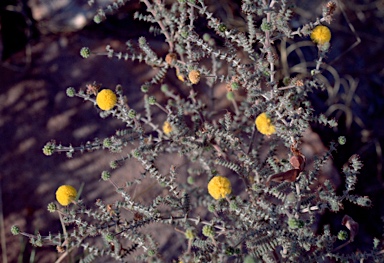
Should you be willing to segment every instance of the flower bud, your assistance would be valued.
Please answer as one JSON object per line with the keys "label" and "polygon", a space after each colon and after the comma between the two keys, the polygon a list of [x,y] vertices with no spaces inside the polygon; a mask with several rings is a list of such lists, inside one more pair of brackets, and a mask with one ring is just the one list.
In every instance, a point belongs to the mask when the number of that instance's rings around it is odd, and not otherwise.
{"label": "flower bud", "polygon": [[203,235],[207,237],[213,237],[215,235],[215,231],[213,227],[209,225],[204,225],[204,226],[202,230]]}
{"label": "flower bud", "polygon": [[103,21],[103,17],[100,15],[98,14],[94,16],[93,21],[97,24],[101,23]]}
{"label": "flower bud", "polygon": [[105,138],[103,141],[103,147],[106,148],[110,148],[112,146],[112,142],[111,138]]}
{"label": "flower bud", "polygon": [[132,109],[131,108],[128,112],[128,117],[132,119],[134,119],[136,116],[136,111]]}
{"label": "flower bud", "polygon": [[268,22],[265,20],[264,19],[261,25],[261,30],[265,32],[267,31],[271,31],[273,27],[273,24],[270,22]]}
{"label": "flower bud", "polygon": [[164,93],[168,91],[169,89],[168,85],[164,84],[162,85],[161,86],[161,91]]}
{"label": "flower bud", "polygon": [[103,171],[101,175],[102,180],[105,181],[109,180],[111,176],[111,173],[107,171]]}
{"label": "flower bud", "polygon": [[119,167],[119,166],[118,162],[114,160],[115,161],[111,161],[110,163],[110,167],[111,169],[115,169]]}
{"label": "flower bud", "polygon": [[150,96],[148,99],[148,103],[151,105],[157,104],[156,103],[156,98],[154,96]]}
{"label": "flower bud", "polygon": [[338,138],[338,142],[340,145],[344,145],[346,142],[346,137],[344,136],[339,136]]}
{"label": "flower bud", "polygon": [[144,84],[141,86],[141,90],[143,93],[147,93],[150,87],[150,85],[148,84]]}
{"label": "flower bud", "polygon": [[221,24],[218,26],[218,30],[221,32],[225,32],[227,29],[226,25],[225,24]]}
{"label": "flower bud", "polygon": [[168,53],[165,58],[166,63],[169,65],[173,65],[177,60],[177,55],[174,53]]}
{"label": "flower bud", "polygon": [[47,210],[51,213],[55,212],[56,210],[57,212],[57,207],[55,203],[52,202],[47,205]]}
{"label": "flower bud", "polygon": [[338,233],[337,237],[339,240],[344,241],[348,238],[348,233],[346,231],[342,230]]}
{"label": "flower bud", "polygon": [[67,87],[66,93],[68,97],[74,97],[76,93],[75,89],[73,87],[69,87],[68,89]]}
{"label": "flower bud", "polygon": [[48,142],[43,148],[43,153],[47,156],[49,156],[53,154],[55,150],[56,146],[55,143],[51,141],[52,142]]}
{"label": "flower bud", "polygon": [[189,240],[193,240],[195,237],[195,235],[192,229],[187,229],[185,233],[185,237]]}
{"label": "flower bud", "polygon": [[12,235],[16,235],[20,234],[20,230],[18,226],[15,225],[11,227],[11,231]]}
{"label": "flower bud", "polygon": [[83,58],[88,58],[90,56],[91,52],[91,50],[87,47],[83,47],[82,49],[81,47],[80,54]]}

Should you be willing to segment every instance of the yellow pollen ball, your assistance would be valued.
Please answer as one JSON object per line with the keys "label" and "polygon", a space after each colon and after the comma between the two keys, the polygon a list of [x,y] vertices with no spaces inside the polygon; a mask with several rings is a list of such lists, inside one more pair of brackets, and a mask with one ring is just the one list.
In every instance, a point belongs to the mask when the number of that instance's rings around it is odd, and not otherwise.
{"label": "yellow pollen ball", "polygon": [[63,185],[59,187],[56,192],[56,199],[61,205],[66,206],[70,204],[76,198],[77,194],[77,192],[75,188],[69,185]]}
{"label": "yellow pollen ball", "polygon": [[165,121],[162,128],[164,133],[167,135],[168,135],[172,132],[172,128],[171,124],[167,121]]}
{"label": "yellow pollen ball", "polygon": [[328,27],[321,25],[317,25],[312,31],[310,36],[313,42],[314,42],[320,45],[324,45],[326,43],[330,41],[331,37],[331,32]]}
{"label": "yellow pollen ball", "polygon": [[106,111],[109,110],[110,110],[116,105],[117,101],[117,97],[115,93],[112,90],[108,89],[104,89],[99,92],[98,93],[96,97],[96,102],[99,108]]}
{"label": "yellow pollen ball", "polygon": [[267,115],[266,113],[260,113],[262,114],[258,115],[255,121],[255,123],[257,130],[261,133],[265,135],[270,135],[275,133],[276,131],[274,126],[271,122],[271,120]]}
{"label": "yellow pollen ball", "polygon": [[188,77],[192,84],[197,84],[200,80],[200,72],[196,70],[192,70],[191,72],[190,70]]}
{"label": "yellow pollen ball", "polygon": [[216,176],[212,178],[208,184],[208,191],[211,196],[215,199],[217,200],[223,198],[227,195],[231,193],[231,184],[229,180],[225,177],[221,176]]}

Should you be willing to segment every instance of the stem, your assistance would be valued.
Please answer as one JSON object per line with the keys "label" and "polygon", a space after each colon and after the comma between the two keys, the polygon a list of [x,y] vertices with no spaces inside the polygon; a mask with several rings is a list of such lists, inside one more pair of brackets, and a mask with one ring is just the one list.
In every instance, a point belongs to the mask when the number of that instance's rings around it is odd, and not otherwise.
{"label": "stem", "polygon": [[336,252],[337,251],[351,243],[351,240],[350,240],[345,243],[339,246],[332,251],[332,253]]}
{"label": "stem", "polygon": [[[64,237],[68,235],[67,234],[64,222],[63,221],[62,214],[61,213],[57,213],[59,214],[59,218],[62,226],[63,232]],[[64,243],[66,241],[65,239]]]}
{"label": "stem", "polygon": [[157,13],[156,11],[149,2],[148,0],[142,0],[145,4],[147,6],[147,10],[152,13],[152,14],[156,20],[160,27],[162,31],[162,32],[166,38],[166,42],[167,41],[169,45],[170,51],[171,53],[174,49],[174,45],[172,40],[169,34],[169,32],[167,32],[165,27],[163,23],[160,19],[158,19]]}
{"label": "stem", "polygon": [[249,154],[252,149],[253,142],[256,136],[256,128],[255,126],[252,134],[252,136],[251,141],[249,147],[247,151],[247,155],[249,155]]}
{"label": "stem", "polygon": [[232,103],[235,109],[235,114],[238,115],[240,114],[237,103],[235,99],[234,100],[233,98]]}
{"label": "stem", "polygon": [[170,114],[170,112],[161,105],[160,104],[156,102],[155,105],[167,114]]}
{"label": "stem", "polygon": [[118,187],[118,186],[110,179],[107,180],[116,188],[117,191]]}
{"label": "stem", "polygon": [[[268,57],[273,57],[273,55],[271,49],[270,31],[266,31],[265,34],[265,39],[264,46],[267,51],[268,55]],[[273,61],[270,62],[270,82],[273,83],[275,79],[274,70],[275,70],[274,63]],[[275,0],[272,0],[268,7],[268,5],[266,0],[263,0],[263,3],[265,7],[272,8],[273,6],[276,2]],[[268,11],[266,15],[267,21],[267,23],[271,23],[271,13]],[[271,99],[273,96],[273,90],[271,90]]]}

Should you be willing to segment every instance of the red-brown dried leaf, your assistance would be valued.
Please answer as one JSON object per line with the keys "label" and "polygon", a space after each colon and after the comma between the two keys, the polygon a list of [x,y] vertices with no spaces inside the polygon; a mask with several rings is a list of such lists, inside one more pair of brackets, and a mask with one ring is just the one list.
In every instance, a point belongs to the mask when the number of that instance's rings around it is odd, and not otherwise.
{"label": "red-brown dried leaf", "polygon": [[270,176],[267,180],[266,185],[269,186],[271,181],[278,182],[294,182],[298,176],[300,172],[300,170],[298,169],[291,169],[291,170],[284,172],[275,174]]}
{"label": "red-brown dried leaf", "polygon": [[357,235],[359,228],[359,224],[350,217],[351,216],[345,215],[342,220],[342,225],[345,225],[350,231],[350,241],[353,242],[356,235]]}

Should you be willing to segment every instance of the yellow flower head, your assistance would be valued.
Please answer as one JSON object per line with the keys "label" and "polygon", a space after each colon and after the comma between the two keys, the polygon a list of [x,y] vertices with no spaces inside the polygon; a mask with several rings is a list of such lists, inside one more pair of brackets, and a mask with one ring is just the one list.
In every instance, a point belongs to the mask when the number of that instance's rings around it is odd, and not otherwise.
{"label": "yellow flower head", "polygon": [[59,187],[56,192],[56,198],[59,203],[64,206],[66,206],[70,204],[76,198],[77,194],[77,192],[75,188],[69,185],[63,185]]}
{"label": "yellow flower head", "polygon": [[172,128],[171,124],[167,121],[165,121],[162,128],[164,133],[167,135],[168,135],[172,132]]}
{"label": "yellow flower head", "polygon": [[217,200],[223,198],[227,195],[231,193],[231,184],[229,180],[225,177],[221,176],[216,176],[212,178],[208,184],[208,191],[211,196],[215,199]]}
{"label": "yellow flower head", "polygon": [[192,84],[197,84],[200,80],[200,72],[196,70],[191,70],[189,73],[188,77]]}
{"label": "yellow flower head", "polygon": [[271,122],[271,120],[267,115],[266,113],[260,113],[262,114],[258,115],[255,121],[255,123],[257,130],[261,133],[265,135],[270,135],[275,133],[276,131],[274,126]]}
{"label": "yellow flower head", "polygon": [[98,93],[96,97],[96,102],[99,108],[103,110],[110,110],[116,105],[117,101],[117,97],[115,93],[112,90],[108,89],[104,89],[99,92]]}
{"label": "yellow flower head", "polygon": [[331,32],[328,27],[321,25],[317,25],[312,31],[310,36],[313,42],[314,42],[320,45],[324,45],[326,43],[330,41],[331,37]]}

